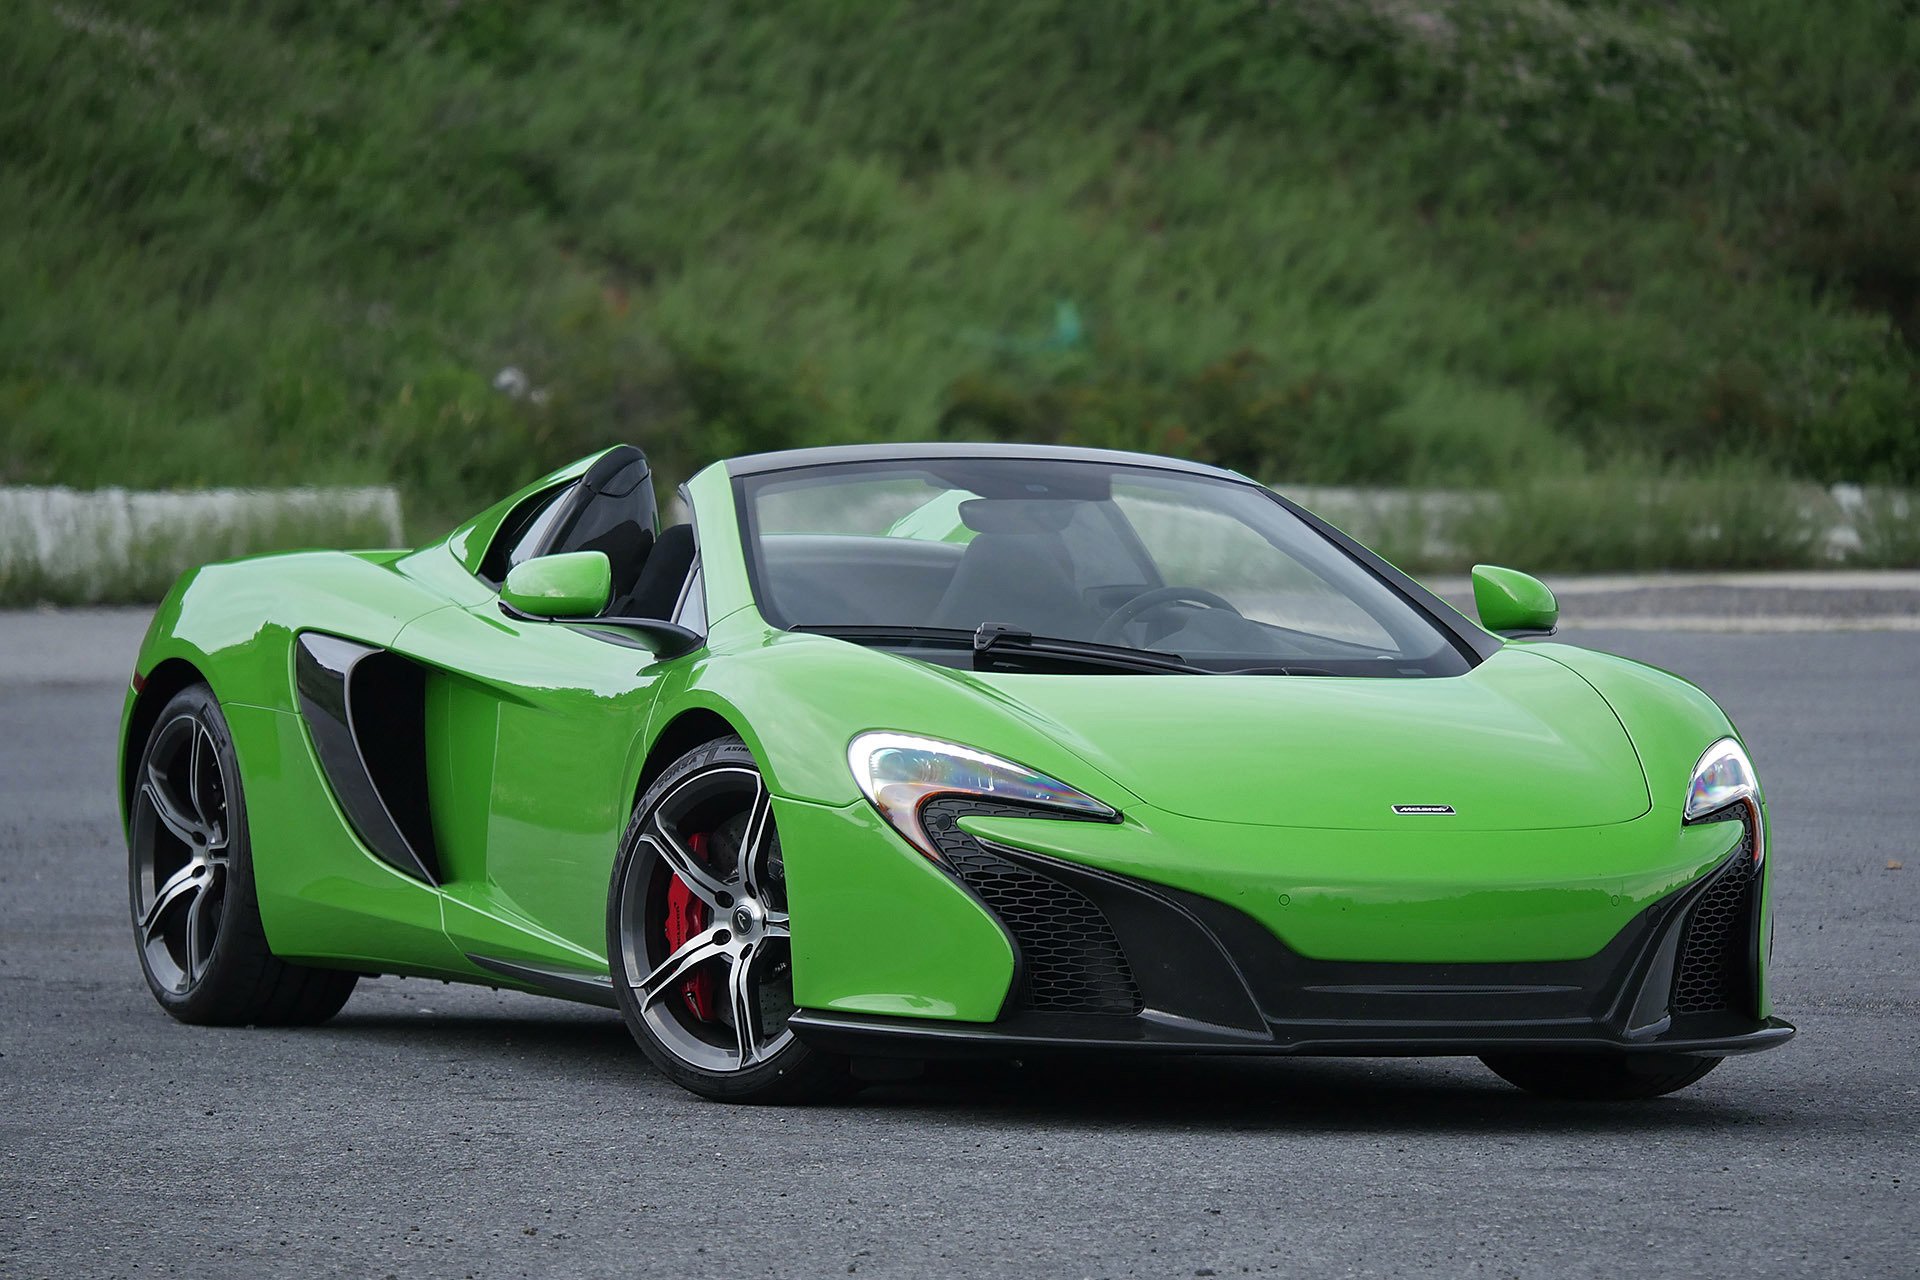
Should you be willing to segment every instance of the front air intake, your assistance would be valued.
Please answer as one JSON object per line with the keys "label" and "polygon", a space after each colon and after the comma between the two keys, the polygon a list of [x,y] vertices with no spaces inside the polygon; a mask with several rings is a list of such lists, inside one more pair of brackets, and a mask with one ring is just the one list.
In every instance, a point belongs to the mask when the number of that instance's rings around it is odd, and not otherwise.
{"label": "front air intake", "polygon": [[957,797],[937,797],[921,810],[924,827],[952,871],[996,914],[1020,951],[1024,972],[1023,1008],[1036,1011],[1133,1015],[1144,1007],[1135,978],[1108,919],[1092,900],[1077,889],[993,852],[958,827],[959,817],[1058,817],[1051,813]]}
{"label": "front air intake", "polygon": [[1742,805],[1737,815],[1722,820],[1741,820],[1744,834],[1738,848],[1690,910],[1673,983],[1671,1007],[1675,1014],[1732,1012],[1753,1014],[1753,962],[1759,876],[1753,857],[1755,835],[1751,817]]}

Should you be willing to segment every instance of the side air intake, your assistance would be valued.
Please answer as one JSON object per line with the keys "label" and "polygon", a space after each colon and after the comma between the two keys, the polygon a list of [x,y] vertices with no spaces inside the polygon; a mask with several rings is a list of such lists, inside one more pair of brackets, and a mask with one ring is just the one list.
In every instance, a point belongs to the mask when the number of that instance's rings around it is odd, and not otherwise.
{"label": "side air intake", "polygon": [[428,802],[423,724],[425,674],[411,662],[387,651],[324,634],[300,633],[295,650],[296,683],[300,708],[329,787],[359,839],[374,855],[403,873],[429,883],[438,883],[439,869]]}

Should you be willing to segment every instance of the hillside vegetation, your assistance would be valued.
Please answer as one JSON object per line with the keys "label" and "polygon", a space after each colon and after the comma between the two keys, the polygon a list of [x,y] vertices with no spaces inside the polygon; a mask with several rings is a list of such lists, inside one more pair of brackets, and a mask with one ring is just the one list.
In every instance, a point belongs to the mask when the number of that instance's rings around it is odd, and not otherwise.
{"label": "hillside vegetation", "polygon": [[1291,482],[1517,487],[1584,472],[1920,483],[1920,12],[1908,0],[1589,0],[1021,0],[652,1],[639,5],[277,1],[240,6],[30,0],[10,11],[0,69],[0,482],[165,486],[395,480],[433,521],[607,441],[640,442],[674,475],[725,452],[870,438],[1052,439],[1173,451]]}

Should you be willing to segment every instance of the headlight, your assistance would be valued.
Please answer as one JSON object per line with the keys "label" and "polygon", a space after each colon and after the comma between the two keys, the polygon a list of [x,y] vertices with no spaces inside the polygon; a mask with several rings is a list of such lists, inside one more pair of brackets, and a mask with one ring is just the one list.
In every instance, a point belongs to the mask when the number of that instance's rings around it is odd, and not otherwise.
{"label": "headlight", "polygon": [[1758,801],[1758,784],[1752,765],[1740,744],[1730,738],[1717,742],[1705,752],[1694,768],[1683,815],[1688,822],[1703,818],[1743,799]]}
{"label": "headlight", "polygon": [[956,744],[893,732],[868,732],[855,737],[848,749],[848,765],[861,789],[891,826],[925,855],[939,862],[941,856],[920,822],[919,811],[924,800],[939,794],[959,794],[1113,820],[1119,816],[1108,806],[1052,778],[1006,760]]}

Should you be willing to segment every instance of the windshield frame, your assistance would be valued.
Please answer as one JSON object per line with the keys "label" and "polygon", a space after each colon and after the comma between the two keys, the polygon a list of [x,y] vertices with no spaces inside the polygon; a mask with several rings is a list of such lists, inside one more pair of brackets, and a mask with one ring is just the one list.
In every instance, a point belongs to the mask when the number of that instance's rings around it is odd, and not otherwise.
{"label": "windshield frame", "polygon": [[741,542],[742,559],[754,609],[770,628],[798,634],[817,629],[782,618],[771,606],[763,574],[761,537],[754,493],[759,485],[807,471],[825,471],[847,475],[901,473],[920,465],[956,461],[1038,462],[1097,465],[1111,472],[1146,471],[1247,488],[1278,505],[1339,554],[1394,595],[1456,651],[1468,672],[1503,647],[1504,641],[1478,627],[1428,589],[1337,528],[1276,491],[1243,476],[1201,464],[1140,454],[1086,449],[1049,450],[1030,446],[972,446],[953,450],[925,449],[906,451],[896,446],[875,448],[870,454],[860,447],[797,451],[789,466],[777,455],[761,455],[727,466]]}

